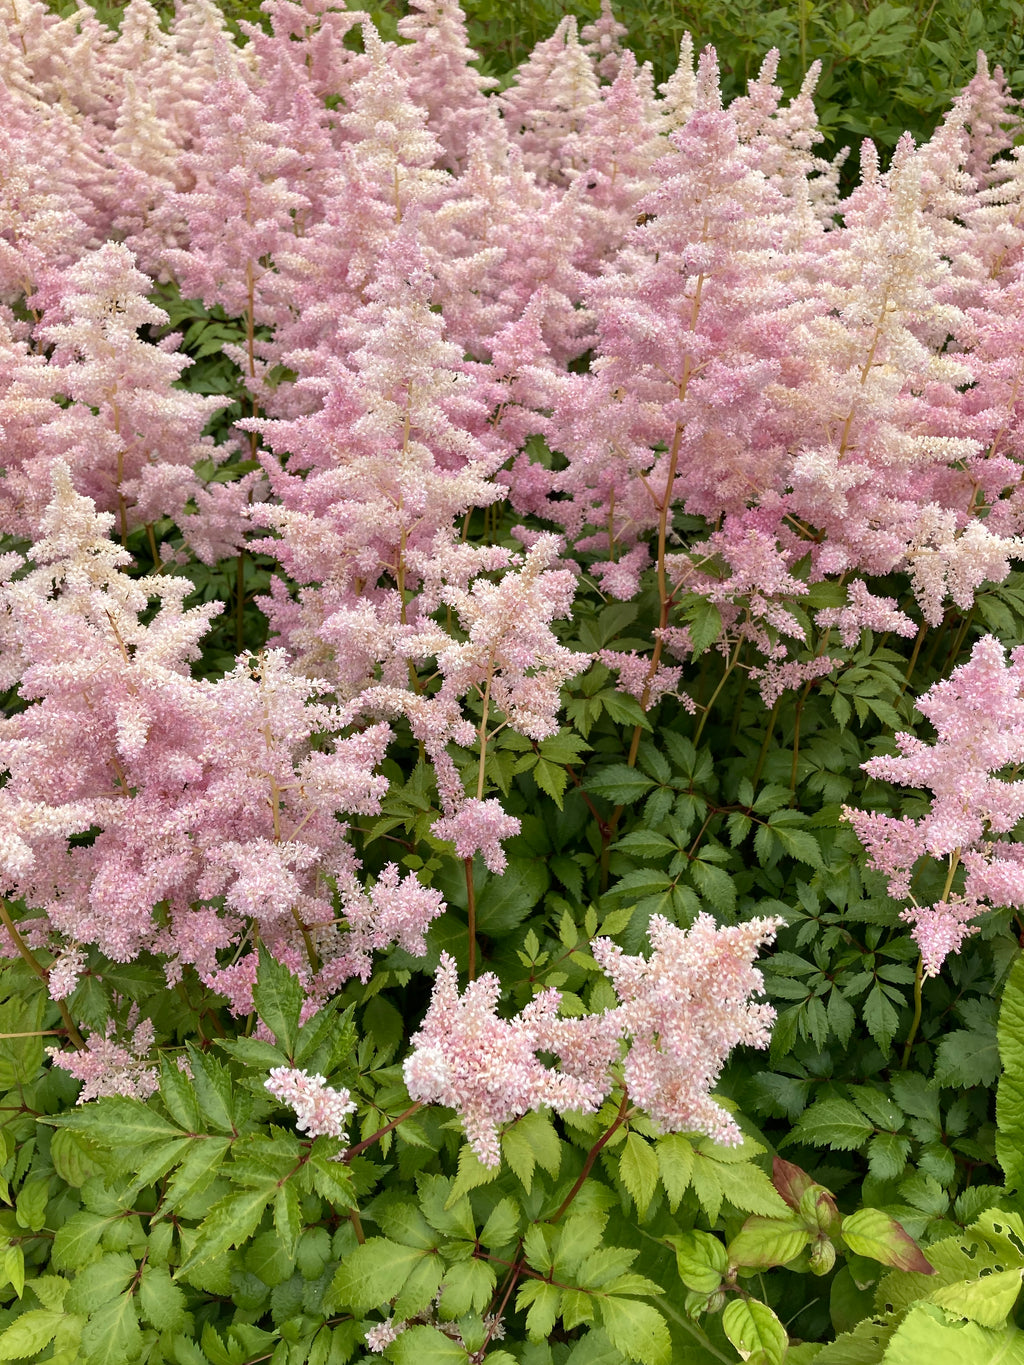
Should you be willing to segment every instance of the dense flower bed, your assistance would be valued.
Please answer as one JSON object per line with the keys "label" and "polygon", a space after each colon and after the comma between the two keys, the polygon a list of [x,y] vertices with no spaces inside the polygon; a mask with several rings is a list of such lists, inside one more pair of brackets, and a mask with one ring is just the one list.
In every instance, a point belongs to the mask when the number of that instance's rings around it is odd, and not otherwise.
{"label": "dense flower bed", "polygon": [[0,1068],[6,1161],[0,1359],[200,1365],[336,1365],[369,1352],[400,1362],[583,1365],[751,1360],[759,1365],[1013,1358],[1024,1350],[1013,1313],[1024,1270],[1022,1129],[1024,813],[1024,537],[1024,161],[1018,103],[985,58],[929,142],[901,139],[886,170],[867,141],[852,192],[816,148],[815,64],[787,102],[772,51],[746,93],[724,104],[715,53],[684,42],[677,71],[658,86],[607,5],[589,27],[566,17],[498,94],[475,67],[456,0],[414,0],[396,45],[333,0],[269,0],[237,45],[212,0],[182,0],[168,28],[145,0],[130,0],[115,35],[86,7],[67,19],[20,0],[0,34],[0,525],[2,979]]}

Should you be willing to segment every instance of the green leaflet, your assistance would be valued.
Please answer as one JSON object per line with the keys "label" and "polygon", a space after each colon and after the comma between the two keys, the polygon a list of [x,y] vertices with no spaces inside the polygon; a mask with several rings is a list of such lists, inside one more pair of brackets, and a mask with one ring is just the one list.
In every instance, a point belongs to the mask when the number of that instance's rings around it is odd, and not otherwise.
{"label": "green leaflet", "polygon": [[64,1114],[47,1117],[45,1121],[56,1126],[63,1126],[87,1135],[94,1134],[105,1147],[123,1146],[135,1149],[156,1141],[187,1136],[182,1130],[161,1117],[155,1110],[138,1100],[118,1096],[102,1098],[89,1105]]}
{"label": "green leaflet", "polygon": [[774,1312],[765,1303],[752,1299],[732,1299],[724,1309],[722,1323],[723,1330],[744,1361],[756,1355],[763,1365],[781,1365],[788,1348],[788,1336],[784,1327]]}
{"label": "green leaflet", "polygon": [[997,1093],[997,1117],[996,1150],[1009,1186],[1024,1190],[1024,957],[1019,957],[1015,963],[1005,986],[998,1024],[998,1047],[1003,1070]]}
{"label": "green leaflet", "polygon": [[424,1251],[382,1238],[373,1237],[352,1251],[345,1257],[334,1276],[329,1294],[330,1302],[334,1305],[347,1307],[359,1311],[377,1308],[393,1299],[414,1269],[423,1259]]}
{"label": "green leaflet", "polygon": [[926,1361],[955,1361],[957,1365],[1024,1365],[1024,1333],[1013,1324],[1000,1329],[987,1329],[973,1322],[951,1323],[939,1307],[922,1305],[913,1309],[891,1338],[881,1359],[884,1365],[919,1365]]}
{"label": "green leaflet", "polygon": [[880,1210],[867,1208],[843,1218],[841,1228],[843,1240],[852,1252],[902,1269],[929,1273],[932,1267],[920,1249],[899,1223]]}
{"label": "green leaflet", "polygon": [[650,1144],[636,1133],[630,1132],[624,1141],[619,1159],[619,1174],[636,1206],[638,1214],[642,1219],[650,1203],[658,1184],[659,1172],[658,1160]]}
{"label": "green leaflet", "polygon": [[92,1313],[82,1331],[82,1351],[90,1365],[122,1365],[138,1356],[142,1347],[142,1337],[134,1295],[126,1291]]}
{"label": "green leaflet", "polygon": [[0,1333],[0,1360],[18,1360],[35,1358],[41,1350],[51,1342],[64,1319],[63,1312],[42,1309],[24,1312]]}
{"label": "green leaflet", "polygon": [[628,1359],[643,1365],[667,1365],[671,1358],[671,1341],[667,1325],[661,1314],[649,1303],[634,1299],[608,1297],[598,1300],[602,1324],[609,1339]]}
{"label": "green leaflet", "polygon": [[419,1324],[403,1331],[389,1351],[389,1358],[399,1365],[464,1365],[467,1359],[466,1350],[436,1328]]}
{"label": "green leaflet", "polygon": [[195,1242],[189,1255],[180,1267],[179,1273],[185,1275],[195,1268],[222,1255],[228,1248],[238,1246],[252,1236],[270,1202],[277,1193],[277,1181],[271,1180],[259,1188],[234,1191],[226,1195],[214,1205],[197,1230]]}
{"label": "green leaflet", "polygon": [[304,994],[301,982],[289,969],[272,957],[262,942],[259,945],[259,964],[256,984],[253,989],[253,998],[260,1017],[273,1034],[278,1045],[289,1058],[294,1054]]}

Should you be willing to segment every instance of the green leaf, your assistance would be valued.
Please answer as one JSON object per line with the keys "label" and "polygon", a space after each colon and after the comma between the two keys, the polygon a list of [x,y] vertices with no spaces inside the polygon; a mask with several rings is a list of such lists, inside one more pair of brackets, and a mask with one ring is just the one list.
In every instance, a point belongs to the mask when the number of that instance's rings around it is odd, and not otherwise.
{"label": "green leaf", "polygon": [[561,1164],[562,1145],[549,1115],[537,1110],[529,1112],[507,1128],[501,1137],[502,1152],[509,1165],[522,1182],[528,1193],[532,1185],[533,1170],[538,1162],[551,1176],[557,1176]]}
{"label": "green leaf", "polygon": [[919,1305],[911,1310],[890,1340],[882,1358],[883,1365],[920,1365],[924,1362],[953,1362],[957,1365],[1024,1365],[1024,1332],[1013,1323],[1000,1330],[987,1329],[972,1322],[953,1324],[948,1321],[940,1308],[929,1305]]}
{"label": "green leaf", "polygon": [[657,1187],[659,1173],[658,1160],[649,1142],[634,1132],[629,1132],[623,1144],[619,1162],[619,1174],[636,1207],[641,1219],[645,1213]]}
{"label": "green leaf", "polygon": [[865,1023],[871,1036],[883,1052],[888,1053],[898,1026],[898,1014],[887,993],[880,983],[875,983],[864,1002],[862,1010]]}
{"label": "green leaf", "polygon": [[17,1360],[33,1357],[38,1358],[38,1353],[52,1341],[65,1316],[62,1312],[42,1309],[29,1311],[22,1314],[0,1334],[0,1361]]}
{"label": "green leaf", "polygon": [[787,1142],[802,1142],[818,1146],[828,1146],[842,1151],[858,1149],[872,1134],[873,1126],[853,1103],[840,1097],[828,1096],[814,1103],[802,1114],[785,1140]]}
{"label": "green leaf", "polygon": [[65,1300],[65,1308],[71,1312],[89,1313],[98,1305],[112,1300],[124,1290],[137,1273],[137,1265],[134,1257],[126,1253],[109,1253],[80,1271],[72,1283]]}
{"label": "green leaf", "polygon": [[342,1261],[335,1275],[329,1294],[332,1306],[351,1308],[358,1312],[379,1307],[393,1299],[424,1255],[421,1250],[404,1246],[389,1239],[373,1237],[353,1249]]}
{"label": "green leaf", "polygon": [[147,1264],[142,1271],[139,1288],[139,1307],[141,1316],[159,1331],[176,1330],[183,1324],[185,1310],[185,1296],[180,1287],[174,1284],[166,1267],[159,1267]]}
{"label": "green leaf", "polygon": [[475,1188],[492,1182],[497,1179],[501,1171],[500,1166],[488,1166],[481,1161],[468,1142],[463,1144],[459,1151],[457,1176],[450,1194],[453,1202]]}
{"label": "green leaf", "polygon": [[781,1365],[788,1348],[788,1336],[784,1327],[773,1311],[760,1300],[748,1299],[731,1299],[723,1311],[722,1326],[725,1333],[744,1361],[757,1353],[765,1365]]}
{"label": "green leaf", "polygon": [[[0,1263],[0,1286],[10,1285],[18,1299],[22,1297],[25,1285],[25,1267],[24,1248],[18,1245],[7,1245]],[[32,1279],[32,1289],[46,1308],[60,1306],[49,1303],[40,1287],[43,1282],[42,1276]],[[56,1280],[66,1286],[68,1281],[63,1281],[58,1277],[46,1277],[52,1280]]]}
{"label": "green leaf", "polygon": [[293,1056],[299,1026],[299,1019],[305,995],[301,982],[288,968],[274,958],[261,941],[259,945],[259,961],[256,984],[253,988],[253,997],[259,1017],[274,1035],[278,1044],[289,1057]]}
{"label": "green leaf", "polygon": [[724,1196],[720,1176],[721,1166],[703,1154],[697,1153],[691,1179],[693,1191],[701,1208],[705,1211],[711,1224],[716,1223]]}
{"label": "green leaf", "polygon": [[396,1318],[405,1320],[428,1312],[436,1297],[446,1268],[439,1255],[420,1252],[419,1259],[407,1277],[400,1291],[394,1296],[393,1311]]}
{"label": "green leaf", "polygon": [[201,1113],[218,1132],[235,1134],[233,1085],[228,1070],[213,1057],[200,1051],[189,1042],[187,1048],[193,1082]]}
{"label": "green leaf", "polygon": [[245,1249],[245,1267],[248,1272],[258,1277],[267,1287],[275,1287],[290,1278],[295,1268],[294,1258],[287,1247],[281,1243],[276,1231],[260,1233]]}
{"label": "green leaf", "polygon": [[174,1121],[188,1133],[197,1133],[202,1125],[195,1090],[190,1079],[164,1056],[160,1058],[160,1097]]}
{"label": "green leaf", "polygon": [[892,1132],[882,1132],[872,1138],[868,1145],[868,1155],[869,1167],[873,1175],[883,1180],[895,1178],[903,1173],[910,1151],[910,1140]]}
{"label": "green leaf", "polygon": [[216,1045],[247,1067],[255,1070],[268,1071],[272,1068],[287,1065],[289,1059],[283,1049],[259,1039],[242,1036],[235,1038],[216,1039]]}
{"label": "green leaf", "polygon": [[843,1218],[841,1232],[843,1240],[852,1252],[901,1270],[930,1274],[933,1268],[913,1239],[897,1221],[878,1209],[865,1208]]}
{"label": "green leaf", "polygon": [[50,1177],[42,1175],[31,1175],[18,1192],[16,1198],[16,1222],[19,1227],[35,1232],[42,1229],[46,1220],[46,1211],[49,1200]]}
{"label": "green leaf", "polygon": [[786,1205],[763,1170],[751,1162],[745,1161],[737,1163],[717,1163],[717,1172],[723,1195],[736,1207],[744,1212],[774,1217],[785,1216]]}
{"label": "green leaf", "polygon": [[660,1175],[668,1197],[670,1208],[674,1213],[690,1183],[694,1162],[694,1151],[690,1142],[681,1134],[671,1134],[658,1139],[655,1148]]}
{"label": "green leaf", "polygon": [[557,764],[570,764],[578,763],[584,754],[593,747],[569,728],[562,728],[557,735],[550,737],[540,742],[540,753],[543,758]]}
{"label": "green leaf", "polygon": [[789,856],[807,864],[821,871],[824,866],[819,841],[807,830],[789,827],[787,822],[797,812],[787,811],[778,811],[769,817],[769,827],[772,834]]}
{"label": "green leaf", "polygon": [[706,599],[702,599],[687,614],[693,658],[697,658],[720,637],[722,629],[722,620],[720,612],[715,605]]}
{"label": "green leaf", "polygon": [[892,1323],[880,1323],[872,1318],[860,1323],[852,1331],[837,1336],[836,1340],[823,1347],[815,1359],[815,1365],[880,1365],[886,1345],[893,1334]]}
{"label": "green leaf", "polygon": [[64,1183],[75,1188],[80,1188],[86,1181],[100,1172],[94,1149],[84,1141],[82,1136],[70,1129],[59,1129],[53,1135],[50,1145],[50,1156],[57,1174]]}
{"label": "green leaf", "polygon": [[668,1236],[665,1240],[675,1250],[678,1273],[684,1285],[693,1291],[707,1295],[717,1290],[728,1269],[729,1259],[726,1249],[720,1239],[707,1232],[696,1230],[687,1233]]}
{"label": "green leaf", "polygon": [[142,1102],[131,1098],[118,1096],[101,1098],[72,1112],[43,1118],[43,1122],[92,1135],[106,1147],[135,1149],[153,1142],[186,1136],[184,1132],[170,1123]]}
{"label": "green leaf", "polygon": [[611,719],[617,723],[633,727],[638,726],[643,730],[650,731],[652,727],[650,721],[635,697],[610,688],[602,691],[598,699]]}
{"label": "green leaf", "polygon": [[274,1201],[274,1221],[275,1231],[282,1244],[291,1254],[294,1250],[302,1228],[302,1221],[298,1193],[293,1183],[287,1181],[279,1190]]}
{"label": "green leaf", "polygon": [[217,1175],[230,1147],[230,1138],[213,1136],[193,1139],[184,1160],[169,1182],[166,1194],[166,1208],[170,1210],[177,1209],[208,1187]]}
{"label": "green leaf", "polygon": [[518,1233],[520,1225],[520,1210],[511,1198],[502,1198],[489,1214],[479,1235],[482,1244],[492,1250],[506,1246],[514,1241]]}
{"label": "green leaf", "polygon": [[215,1203],[197,1230],[197,1237],[191,1253],[180,1268],[180,1273],[187,1274],[189,1270],[209,1260],[220,1256],[231,1247],[236,1247],[251,1237],[259,1223],[268,1204],[277,1193],[277,1181],[270,1181],[266,1186],[231,1192]]}
{"label": "green leaf", "polygon": [[654,1307],[645,1302],[627,1298],[604,1297],[598,1300],[604,1329],[611,1342],[630,1360],[646,1365],[669,1365],[672,1353],[671,1339],[664,1319]]}
{"label": "green leaf", "polygon": [[784,1218],[764,1218],[756,1216],[749,1218],[727,1247],[730,1265],[742,1268],[764,1268],[785,1264],[796,1259],[812,1240],[810,1232],[794,1215]]}
{"label": "green leaf", "polygon": [[612,846],[617,851],[625,852],[636,858],[657,860],[670,857],[679,851],[679,846],[664,835],[648,829],[639,829],[627,833]]}
{"label": "green leaf", "polygon": [[138,1356],[142,1348],[142,1338],[134,1296],[130,1293],[124,1293],[93,1312],[82,1331],[81,1348],[90,1365],[124,1365]]}
{"label": "green leaf", "polygon": [[998,1043],[1003,1069],[997,1092],[996,1154],[1005,1174],[1007,1185],[1018,1190],[1024,1189],[1024,955],[1016,959],[1004,989],[998,1024]]}
{"label": "green leaf", "polygon": [[623,764],[613,764],[603,768],[599,772],[588,778],[584,788],[589,792],[605,798],[617,805],[626,805],[637,801],[653,789],[657,784],[636,770]]}
{"label": "green leaf", "polygon": [[450,1337],[432,1326],[416,1325],[402,1332],[395,1343],[389,1348],[388,1357],[397,1365],[467,1365],[467,1351]]}
{"label": "green leaf", "polygon": [[934,1078],[939,1085],[962,1088],[978,1085],[989,1087],[994,1085],[1000,1075],[1000,1058],[995,1028],[986,1029],[956,1030],[945,1035],[939,1043],[936,1054]]}
{"label": "green leaf", "polygon": [[505,872],[500,876],[489,876],[477,900],[477,927],[479,932],[495,937],[508,933],[524,920],[545,893],[550,883],[550,875],[542,861],[510,856]]}
{"label": "green leaf", "polygon": [[526,1325],[527,1333],[531,1341],[543,1341],[549,1337],[559,1314],[562,1295],[562,1289],[541,1279],[531,1279],[521,1286],[517,1296],[517,1311],[528,1310],[526,1314]]}
{"label": "green leaf", "polygon": [[346,1209],[354,1207],[353,1182],[351,1170],[333,1159],[333,1154],[323,1151],[314,1150],[310,1157],[308,1169],[314,1188],[318,1194],[337,1208]]}
{"label": "green leaf", "polygon": [[568,775],[564,767],[543,758],[538,758],[530,771],[539,788],[554,801],[560,811],[563,807],[562,799],[568,780]]}
{"label": "green leaf", "polygon": [[496,1281],[496,1274],[492,1266],[481,1259],[471,1258],[454,1263],[444,1274],[441,1308],[443,1316],[447,1318],[458,1318],[473,1310],[483,1314],[489,1305]]}
{"label": "green leaf", "polygon": [[731,915],[736,905],[736,890],[733,878],[726,870],[700,859],[696,859],[689,864],[690,875],[697,889],[715,910],[725,915]]}
{"label": "green leaf", "polygon": [[930,1296],[930,1301],[957,1315],[967,1318],[983,1327],[994,1328],[1002,1327],[1015,1306],[1024,1276],[1024,1266],[989,1274],[981,1278],[960,1281],[940,1288]]}
{"label": "green leaf", "polygon": [[52,1255],[52,1268],[59,1270],[74,1270],[86,1264],[104,1232],[114,1220],[110,1217],[87,1210],[80,1210],[69,1218],[55,1233]]}

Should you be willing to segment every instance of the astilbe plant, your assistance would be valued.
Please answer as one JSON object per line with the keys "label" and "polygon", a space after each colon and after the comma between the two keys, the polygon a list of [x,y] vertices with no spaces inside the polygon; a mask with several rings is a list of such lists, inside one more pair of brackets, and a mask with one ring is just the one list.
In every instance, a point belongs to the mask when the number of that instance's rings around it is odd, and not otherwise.
{"label": "astilbe plant", "polygon": [[977,930],[970,922],[990,906],[1019,909],[1024,903],[1020,844],[1004,837],[1012,834],[1024,814],[1024,783],[1000,775],[1016,771],[1024,760],[1024,700],[1021,695],[1024,657],[1018,647],[1007,664],[1004,648],[989,634],[976,643],[968,660],[916,701],[917,709],[933,724],[936,737],[932,744],[906,733],[897,734],[898,755],[871,758],[864,769],[875,779],[929,790],[932,794],[929,812],[917,819],[849,809],[846,814],[867,849],[871,865],[887,875],[890,894],[899,899],[911,899],[911,876],[922,858],[945,864],[945,881],[936,902],[925,906],[915,902],[902,916],[913,924],[925,975],[937,975],[947,955],[958,950],[967,936]]}
{"label": "astilbe plant", "polygon": [[[887,168],[865,142],[859,185],[840,195],[840,163],[817,156],[816,64],[787,102],[773,48],[744,94],[726,105],[715,52],[683,43],[677,71],[657,88],[607,1],[583,30],[567,15],[499,92],[477,69],[456,0],[414,0],[392,43],[340,0],[268,0],[233,33],[212,0],[180,0],[166,24],[147,0],[130,0],[115,38],[85,3],[65,18],[20,0],[0,25],[0,526],[8,538],[0,558],[0,922],[8,964],[0,980],[0,1172],[17,1212],[2,1214],[0,1358],[183,1365],[264,1360],[339,1365],[361,1352],[459,1365],[543,1365],[810,1360],[821,1341],[790,1342],[783,1319],[820,1338],[852,1323],[871,1264],[920,1279],[935,1268],[916,1244],[978,1223],[993,1195],[987,1082],[962,1059],[992,1057],[993,1010],[1020,928],[1024,662],[1021,634],[1022,167],[1018,105],[985,61],[928,143],[901,140]],[[871,1355],[907,1297],[886,1279]],[[801,1276],[751,1278],[781,1265],[834,1279],[808,1295]],[[788,1143],[811,1172],[777,1156],[770,1181],[760,1155]],[[863,867],[884,874],[889,896],[871,896]],[[964,1029],[932,1047],[951,1010]],[[914,736],[913,696],[935,739]]]}

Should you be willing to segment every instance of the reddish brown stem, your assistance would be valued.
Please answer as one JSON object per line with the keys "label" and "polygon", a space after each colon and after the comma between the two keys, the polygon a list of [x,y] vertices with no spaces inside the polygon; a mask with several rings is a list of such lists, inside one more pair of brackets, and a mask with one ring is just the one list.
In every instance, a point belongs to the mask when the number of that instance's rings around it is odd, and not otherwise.
{"label": "reddish brown stem", "polygon": [[[19,954],[33,973],[48,987],[49,974],[28,947],[21,935],[4,900],[0,898],[0,918]],[[85,1041],[75,1025],[66,1004],[62,999],[56,1002],[67,1032],[75,1048],[81,1050],[85,1049]]]}
{"label": "reddish brown stem", "polygon": [[629,1109],[628,1092],[624,1089],[618,1113],[611,1125],[589,1151],[579,1176],[566,1197],[554,1215],[546,1221],[553,1223],[559,1221],[579,1192],[589,1175],[599,1154],[617,1130],[628,1118],[633,1111]]}
{"label": "reddish brown stem", "polygon": [[422,1102],[415,1102],[398,1116],[372,1135],[346,1150],[342,1157],[342,1161],[347,1164],[355,1157],[361,1154],[379,1141],[406,1119],[410,1117],[422,1107]]}

